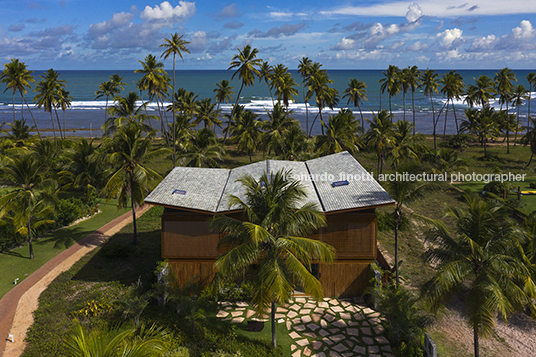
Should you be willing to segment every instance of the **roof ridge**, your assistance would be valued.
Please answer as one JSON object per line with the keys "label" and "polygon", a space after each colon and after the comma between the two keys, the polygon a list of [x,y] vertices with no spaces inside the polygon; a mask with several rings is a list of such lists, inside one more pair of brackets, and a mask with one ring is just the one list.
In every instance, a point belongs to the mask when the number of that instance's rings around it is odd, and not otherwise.
{"label": "roof ridge", "polygon": [[315,181],[314,181],[310,170],[307,161],[303,161],[303,163],[304,163],[308,173],[314,189],[317,196],[319,203],[320,201],[321,207],[323,212],[326,212],[326,210],[324,206],[324,204],[316,186]]}
{"label": "roof ridge", "polygon": [[229,169],[228,171],[227,178],[225,185],[224,185],[217,203],[214,212],[219,212],[220,205],[224,194],[226,192],[226,188],[228,184],[230,176],[233,169]]}

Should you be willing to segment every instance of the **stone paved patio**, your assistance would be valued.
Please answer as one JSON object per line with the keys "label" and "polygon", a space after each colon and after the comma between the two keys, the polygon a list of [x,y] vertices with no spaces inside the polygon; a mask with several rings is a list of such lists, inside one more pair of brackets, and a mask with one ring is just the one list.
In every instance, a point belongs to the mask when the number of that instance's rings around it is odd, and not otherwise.
{"label": "stone paved patio", "polygon": [[[323,357],[351,357],[355,356],[388,357],[393,357],[389,343],[385,335],[380,315],[379,313],[365,306],[359,298],[349,299],[342,299],[326,298],[320,302],[301,297],[297,297],[291,300],[287,306],[277,308],[276,319],[277,323],[285,324],[294,343],[291,345],[292,357],[310,356]],[[253,316],[254,312],[244,303],[232,304],[224,302],[217,316],[225,320],[229,320],[234,323],[240,323]]]}

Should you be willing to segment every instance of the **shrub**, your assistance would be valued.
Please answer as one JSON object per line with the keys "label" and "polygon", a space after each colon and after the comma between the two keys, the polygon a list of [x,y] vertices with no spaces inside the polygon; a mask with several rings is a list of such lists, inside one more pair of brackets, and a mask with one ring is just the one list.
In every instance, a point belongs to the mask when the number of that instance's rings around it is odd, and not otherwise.
{"label": "shrub", "polygon": [[483,187],[483,191],[487,192],[491,192],[502,197],[503,191],[506,190],[507,192],[511,189],[509,184],[505,182],[496,181],[492,181],[488,183]]}
{"label": "shrub", "polygon": [[[389,213],[385,212],[377,211],[378,225],[378,230],[383,232],[384,231],[390,231],[394,230],[395,226],[395,220],[393,215]],[[410,225],[409,219],[406,215],[402,215],[399,225],[399,230],[402,231],[409,229]]]}
{"label": "shrub", "polygon": [[450,136],[448,140],[443,142],[440,142],[439,145],[441,147],[456,149],[460,149],[460,142],[462,147],[467,147],[467,145],[472,139],[470,135],[466,134],[458,134],[460,135],[456,135]]}

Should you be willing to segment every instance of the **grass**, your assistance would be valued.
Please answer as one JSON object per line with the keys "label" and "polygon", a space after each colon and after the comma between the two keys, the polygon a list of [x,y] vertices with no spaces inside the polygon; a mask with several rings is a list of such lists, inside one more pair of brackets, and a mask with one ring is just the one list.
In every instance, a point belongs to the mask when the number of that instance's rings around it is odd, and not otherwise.
{"label": "grass", "polygon": [[2,276],[0,280],[0,298],[13,288],[15,279],[19,277],[19,283],[30,275],[48,261],[64,250],[69,245],[73,242],[79,240],[129,210],[127,209],[118,209],[116,204],[111,200],[108,204],[103,200],[99,206],[101,213],[97,214],[89,219],[67,228],[60,229],[54,232],[50,233],[45,237],[34,241],[33,246],[35,259],[29,259],[29,253],[28,244],[25,244],[21,247],[0,253],[0,271],[2,271]]}

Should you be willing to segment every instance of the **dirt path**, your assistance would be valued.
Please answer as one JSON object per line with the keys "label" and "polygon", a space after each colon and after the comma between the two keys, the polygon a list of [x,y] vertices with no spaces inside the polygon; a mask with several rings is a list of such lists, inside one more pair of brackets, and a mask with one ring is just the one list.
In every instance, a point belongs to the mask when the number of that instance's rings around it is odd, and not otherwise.
{"label": "dirt path", "polygon": [[[0,351],[3,351],[2,357],[19,357],[27,346],[24,340],[27,330],[34,321],[33,312],[38,307],[38,297],[59,274],[67,270],[83,256],[105,242],[106,240],[132,221],[132,212],[127,212],[76,243],[48,262],[13,289],[0,300],[0,329],[5,330],[7,326],[11,326],[8,333],[14,336],[14,342],[0,339]],[[151,206],[145,205],[137,209],[137,218],[146,212]]]}

